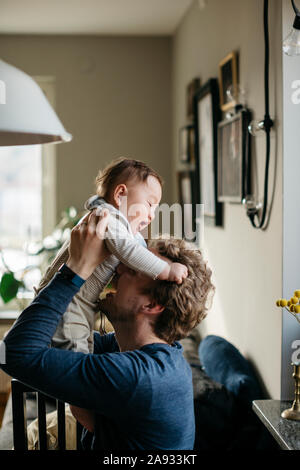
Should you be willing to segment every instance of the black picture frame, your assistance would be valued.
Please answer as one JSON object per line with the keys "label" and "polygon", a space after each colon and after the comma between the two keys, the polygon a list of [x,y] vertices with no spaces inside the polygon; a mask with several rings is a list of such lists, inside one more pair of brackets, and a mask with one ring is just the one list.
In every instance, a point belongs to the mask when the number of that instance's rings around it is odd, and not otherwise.
{"label": "black picture frame", "polygon": [[193,122],[194,120],[194,111],[193,102],[195,93],[200,89],[200,79],[199,77],[195,77],[188,85],[186,91],[186,115],[189,120]]}
{"label": "black picture frame", "polygon": [[248,126],[251,120],[251,110],[243,109],[230,118],[219,122],[218,127],[218,202],[242,203],[247,194],[251,193],[251,137],[248,131]]}
{"label": "black picture frame", "polygon": [[[219,64],[219,79],[220,101],[220,106],[222,111],[226,111],[232,108],[236,105],[236,97],[238,81],[238,53],[235,51],[231,51]],[[234,99],[230,101],[228,100],[227,91],[228,87],[232,87],[232,91],[234,96]]]}
{"label": "black picture frame", "polygon": [[179,129],[179,143],[178,141],[179,147],[179,160],[184,163],[188,163],[190,159],[189,150],[189,145],[188,141],[189,137],[189,133],[188,130],[189,126],[184,126]]}
{"label": "black picture frame", "polygon": [[218,123],[221,117],[221,112],[219,104],[219,91],[218,80],[215,78],[211,78],[204,84],[196,94],[194,100],[195,130],[195,150],[196,160],[197,192],[196,203],[204,205],[204,219],[206,224],[214,226],[223,226],[223,203],[219,202],[217,197],[218,183],[218,146],[217,142],[218,132]]}
{"label": "black picture frame", "polygon": [[[190,234],[194,233],[194,237],[189,237],[183,236],[184,239],[190,242],[194,242],[196,238],[196,191],[197,193],[196,175],[195,171],[191,170],[183,170],[177,172],[177,177],[179,197],[179,201],[182,208],[182,234],[185,235],[186,233]],[[190,207],[184,206],[188,204],[190,205]]]}
{"label": "black picture frame", "polygon": [[193,124],[189,124],[184,126],[179,129],[179,158],[180,162],[185,163],[195,163],[195,128]]}

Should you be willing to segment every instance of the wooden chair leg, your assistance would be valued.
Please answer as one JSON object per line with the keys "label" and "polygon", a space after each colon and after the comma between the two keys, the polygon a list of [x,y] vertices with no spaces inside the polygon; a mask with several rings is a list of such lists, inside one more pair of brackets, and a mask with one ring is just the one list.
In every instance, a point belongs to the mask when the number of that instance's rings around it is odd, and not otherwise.
{"label": "wooden chair leg", "polygon": [[81,439],[81,438],[83,427],[77,420],[76,422],[76,446],[77,450],[82,450]]}
{"label": "wooden chair leg", "polygon": [[[48,450],[47,441],[46,403],[47,396],[29,387],[15,379],[12,379],[11,383],[13,422],[13,434],[14,450],[28,450],[27,424],[26,409],[26,392],[31,392],[36,393],[37,399],[38,425],[39,450]],[[58,450],[66,450],[66,435],[65,412],[65,403],[56,399],[58,436]],[[82,449],[81,444],[82,425],[78,422],[76,422],[76,447],[78,450]]]}
{"label": "wooden chair leg", "polygon": [[65,403],[58,400],[57,401],[57,411],[58,431],[58,446],[59,450],[65,450],[66,446],[66,442],[65,421]]}
{"label": "wooden chair leg", "polygon": [[12,403],[13,425],[13,434],[14,450],[28,450],[27,431],[26,406],[26,396],[23,390],[23,384],[13,379],[11,384],[12,390]]}
{"label": "wooden chair leg", "polygon": [[38,421],[39,443],[39,450],[47,450],[47,439],[46,418],[46,396],[39,392],[37,394],[38,416]]}

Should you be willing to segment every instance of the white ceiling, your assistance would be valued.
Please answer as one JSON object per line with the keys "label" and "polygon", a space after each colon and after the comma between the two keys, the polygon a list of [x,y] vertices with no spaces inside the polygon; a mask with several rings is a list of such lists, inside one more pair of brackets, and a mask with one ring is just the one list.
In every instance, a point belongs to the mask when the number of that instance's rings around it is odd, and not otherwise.
{"label": "white ceiling", "polygon": [[120,35],[172,35],[180,21],[191,4],[193,0],[0,0],[0,33],[15,34],[73,34]]}

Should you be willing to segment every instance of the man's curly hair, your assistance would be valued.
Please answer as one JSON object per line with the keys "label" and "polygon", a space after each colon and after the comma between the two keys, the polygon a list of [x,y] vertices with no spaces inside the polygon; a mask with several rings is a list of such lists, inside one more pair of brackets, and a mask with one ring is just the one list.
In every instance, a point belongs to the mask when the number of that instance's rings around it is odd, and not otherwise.
{"label": "man's curly hair", "polygon": [[168,258],[173,262],[177,262],[186,265],[188,269],[188,276],[180,285],[172,282],[156,280],[154,286],[144,293],[149,294],[159,304],[165,307],[163,311],[153,324],[154,333],[159,337],[170,344],[177,340],[185,338],[191,330],[201,322],[206,316],[211,303],[215,288],[211,281],[212,272],[204,260],[201,252],[183,240],[172,238],[167,239],[163,238],[148,240],[148,248],[154,249],[161,255]]}

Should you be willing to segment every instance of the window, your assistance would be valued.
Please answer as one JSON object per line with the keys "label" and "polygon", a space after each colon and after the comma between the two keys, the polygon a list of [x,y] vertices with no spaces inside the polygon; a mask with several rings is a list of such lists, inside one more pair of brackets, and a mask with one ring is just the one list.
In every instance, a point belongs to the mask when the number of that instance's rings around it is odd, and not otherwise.
{"label": "window", "polygon": [[[37,257],[27,256],[26,247],[30,242],[39,241],[52,232],[56,222],[55,185],[55,145],[33,145],[31,146],[20,146],[0,147],[0,248],[2,252],[0,259],[0,278],[7,267],[16,273],[16,277],[29,265],[39,265]],[[54,106],[54,81],[50,78],[39,77],[36,80],[46,95],[49,102]],[[39,270],[33,270],[28,289],[32,289],[30,284],[35,285],[39,282]],[[0,298],[0,310],[15,309],[16,305],[14,300],[4,305]]]}
{"label": "window", "polygon": [[41,145],[34,145],[32,146],[22,146],[0,147],[0,244],[1,248],[23,249],[25,244],[33,240],[40,240],[42,237],[42,165],[41,161],[42,153]]}

